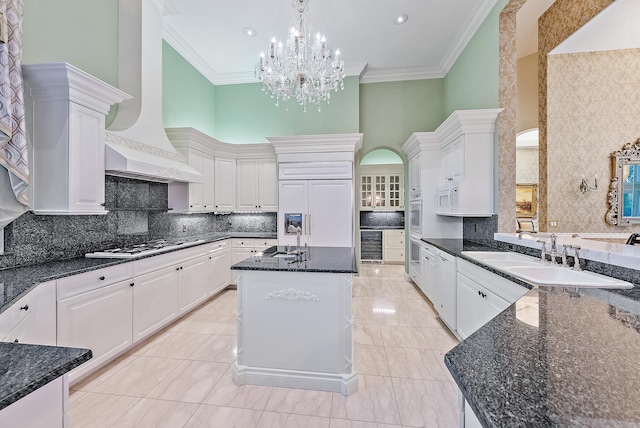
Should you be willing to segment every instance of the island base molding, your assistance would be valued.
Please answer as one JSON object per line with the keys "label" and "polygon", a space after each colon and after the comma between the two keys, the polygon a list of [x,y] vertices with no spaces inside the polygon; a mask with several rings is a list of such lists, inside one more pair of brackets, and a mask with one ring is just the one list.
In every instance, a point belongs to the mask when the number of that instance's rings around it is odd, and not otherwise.
{"label": "island base molding", "polygon": [[337,374],[263,368],[257,368],[244,366],[234,365],[233,370],[233,380],[239,386],[247,384],[277,387],[281,387],[312,390],[341,393],[346,396],[356,392],[358,388],[358,379],[356,371],[350,374]]}

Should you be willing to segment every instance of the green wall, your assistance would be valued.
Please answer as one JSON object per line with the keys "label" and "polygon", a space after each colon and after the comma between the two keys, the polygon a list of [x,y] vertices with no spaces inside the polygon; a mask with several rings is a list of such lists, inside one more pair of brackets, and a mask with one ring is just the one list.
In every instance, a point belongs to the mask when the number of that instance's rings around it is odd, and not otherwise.
{"label": "green wall", "polygon": [[421,80],[362,84],[360,91],[360,132],[364,133],[363,147],[359,156],[363,156],[377,148],[391,148],[400,154],[400,148],[413,132],[432,131],[443,121],[443,79]]}
{"label": "green wall", "polygon": [[470,109],[495,108],[499,106],[499,15],[508,0],[499,0],[493,9],[456,61],[444,79],[444,117],[448,117],[454,110]]}
{"label": "green wall", "polygon": [[331,102],[322,104],[320,113],[314,105],[307,106],[307,111],[303,112],[302,107],[297,104],[275,106],[275,102],[261,90],[261,83],[216,86],[216,117],[215,122],[216,138],[224,142],[237,143],[255,143],[266,142],[265,137],[271,136],[344,133],[358,132],[358,114],[359,86],[357,77],[347,77],[344,82],[344,91],[331,92]]}
{"label": "green wall", "polygon": [[215,137],[215,105],[216,87],[212,84],[168,44],[163,41],[163,63],[162,67],[163,77],[163,119],[165,128],[180,127],[193,127],[210,136]]}
{"label": "green wall", "polygon": [[67,62],[112,85],[117,87],[118,17],[118,0],[112,0],[45,0],[25,0],[24,5],[23,44],[23,64],[29,64],[55,62]]}

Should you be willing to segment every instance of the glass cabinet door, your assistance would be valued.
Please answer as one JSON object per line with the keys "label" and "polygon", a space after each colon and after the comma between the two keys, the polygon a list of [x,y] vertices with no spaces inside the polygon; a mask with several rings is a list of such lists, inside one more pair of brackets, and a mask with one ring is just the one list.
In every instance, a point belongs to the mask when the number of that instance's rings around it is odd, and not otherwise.
{"label": "glass cabinet door", "polygon": [[361,208],[372,208],[373,199],[372,176],[361,176]]}

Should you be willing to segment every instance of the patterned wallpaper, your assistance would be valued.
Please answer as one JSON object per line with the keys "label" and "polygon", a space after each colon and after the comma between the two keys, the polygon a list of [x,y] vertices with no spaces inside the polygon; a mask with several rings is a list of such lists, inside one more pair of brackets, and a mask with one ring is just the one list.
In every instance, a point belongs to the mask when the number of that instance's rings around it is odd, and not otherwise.
{"label": "patterned wallpaper", "polygon": [[539,179],[539,169],[538,165],[539,161],[538,151],[538,147],[518,147],[516,150],[516,183],[521,184],[519,183],[525,184],[538,183]]}
{"label": "patterned wallpaper", "polygon": [[[547,210],[548,220],[558,220],[558,232],[631,232],[632,228],[623,228],[607,225],[603,219],[607,208],[608,185],[611,174],[611,152],[622,149],[622,144],[636,140],[640,135],[640,49],[557,55],[552,55],[548,57],[547,104]],[[593,185],[594,174],[601,178],[598,191],[582,194],[577,189],[582,173],[588,178],[589,184]]]}

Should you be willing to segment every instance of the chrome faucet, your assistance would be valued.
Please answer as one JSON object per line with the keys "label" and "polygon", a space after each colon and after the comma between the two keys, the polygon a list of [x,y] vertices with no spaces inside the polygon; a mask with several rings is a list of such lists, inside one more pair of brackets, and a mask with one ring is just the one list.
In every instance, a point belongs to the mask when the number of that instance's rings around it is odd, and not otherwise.
{"label": "chrome faucet", "polygon": [[554,232],[550,234],[551,246],[550,254],[551,258],[551,262],[555,265],[558,252],[557,254],[557,246],[556,239],[557,241],[557,236]]}
{"label": "chrome faucet", "polygon": [[581,249],[581,246],[577,245],[569,245],[569,249],[570,248],[574,249],[574,264],[572,268],[572,270],[577,271],[581,271],[579,250]]}
{"label": "chrome faucet", "polygon": [[547,262],[546,257],[547,253],[546,246],[546,241],[540,240],[538,240],[535,242],[542,243],[541,254],[541,262],[545,263]]}

